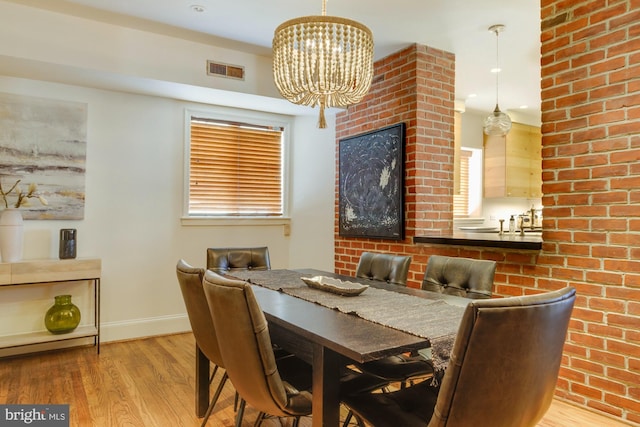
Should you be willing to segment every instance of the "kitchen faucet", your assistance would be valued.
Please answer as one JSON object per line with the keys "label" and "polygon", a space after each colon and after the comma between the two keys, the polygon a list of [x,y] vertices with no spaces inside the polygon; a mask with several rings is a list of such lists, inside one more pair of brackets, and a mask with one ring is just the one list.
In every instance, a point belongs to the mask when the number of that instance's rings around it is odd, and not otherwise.
{"label": "kitchen faucet", "polygon": [[530,210],[531,218],[530,222],[530,226],[531,230],[534,230],[535,218],[535,209],[532,205],[532,207]]}

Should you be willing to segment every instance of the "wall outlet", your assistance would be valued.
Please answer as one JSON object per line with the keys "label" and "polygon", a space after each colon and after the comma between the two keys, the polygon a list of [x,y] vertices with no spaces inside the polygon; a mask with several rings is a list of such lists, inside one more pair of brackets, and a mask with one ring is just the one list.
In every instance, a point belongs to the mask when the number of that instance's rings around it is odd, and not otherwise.
{"label": "wall outlet", "polygon": [[492,215],[490,216],[490,220],[494,220],[493,221],[497,220],[496,216]]}

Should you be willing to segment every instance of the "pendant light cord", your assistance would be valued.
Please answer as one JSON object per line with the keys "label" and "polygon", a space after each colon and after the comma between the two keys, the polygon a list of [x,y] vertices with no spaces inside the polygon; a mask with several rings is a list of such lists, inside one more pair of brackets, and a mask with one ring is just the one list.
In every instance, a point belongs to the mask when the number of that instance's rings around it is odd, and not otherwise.
{"label": "pendant light cord", "polygon": [[499,65],[499,29],[497,28],[495,29],[496,39],[496,106],[498,106],[499,94],[499,75],[501,71]]}
{"label": "pendant light cord", "polygon": [[508,115],[500,110],[499,105],[499,74],[501,71],[499,57],[499,33],[504,29],[504,25],[497,24],[489,27],[489,31],[495,33],[496,37],[496,66],[494,70],[496,73],[496,85],[495,89],[496,93],[496,103],[494,111],[485,119],[483,130],[484,134],[491,136],[503,136],[507,134],[511,128],[511,120]]}

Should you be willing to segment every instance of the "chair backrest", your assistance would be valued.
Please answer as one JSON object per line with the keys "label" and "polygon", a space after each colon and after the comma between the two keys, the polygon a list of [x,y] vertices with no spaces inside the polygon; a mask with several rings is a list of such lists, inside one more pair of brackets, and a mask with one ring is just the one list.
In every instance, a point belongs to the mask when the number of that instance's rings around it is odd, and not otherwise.
{"label": "chair backrest", "polygon": [[220,274],[224,274],[236,270],[270,270],[270,261],[268,247],[248,247],[244,248],[207,248],[207,269],[212,270]]}
{"label": "chair backrest", "polygon": [[492,295],[492,290],[496,267],[496,261],[470,259],[466,258],[431,255],[428,260],[426,269],[421,288],[430,291],[476,299],[481,298],[490,298]]}
{"label": "chair backrest", "polygon": [[217,339],[208,305],[203,288],[203,283],[204,269],[200,268],[194,268],[181,259],[177,262],[176,271],[178,280],[183,297],[191,327],[197,344],[200,349],[211,362],[223,368],[224,366]]}
{"label": "chair backrest", "polygon": [[564,343],[575,298],[575,288],[567,288],[542,294],[508,298],[476,300],[469,303],[463,316],[450,359],[437,399],[434,413],[428,427],[454,427],[471,426],[514,427],[535,426],[549,408],[553,397],[561,362]]}
{"label": "chair backrest", "polygon": [[411,256],[401,256],[383,253],[362,252],[356,271],[356,277],[360,278],[364,278],[392,283],[397,285],[406,286],[409,269],[411,261]]}
{"label": "chair backrest", "polygon": [[204,289],[219,341],[221,352],[229,378],[240,395],[247,403],[261,412],[278,416],[292,415],[286,411],[289,405],[286,389],[278,371],[269,333],[267,322],[249,284],[243,281],[227,279],[209,270],[205,274]]}

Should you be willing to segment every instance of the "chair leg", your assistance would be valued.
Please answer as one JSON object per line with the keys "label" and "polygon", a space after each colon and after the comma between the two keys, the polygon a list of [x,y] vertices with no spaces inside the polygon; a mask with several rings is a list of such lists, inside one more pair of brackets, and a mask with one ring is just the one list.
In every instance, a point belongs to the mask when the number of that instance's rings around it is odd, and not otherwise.
{"label": "chair leg", "polygon": [[264,412],[260,412],[254,424],[254,427],[259,427],[262,423],[264,419],[266,414]]}
{"label": "chair leg", "polygon": [[212,383],[218,369],[219,368],[218,365],[215,365],[213,369],[212,374],[211,373],[209,384],[211,384]]}
{"label": "chair leg", "polygon": [[344,421],[343,426],[344,427],[348,427],[349,423],[351,420],[353,416],[353,412],[350,410],[349,410],[347,415]]}
{"label": "chair leg", "polygon": [[361,427],[365,427],[365,424],[363,420],[357,415],[355,415],[356,421],[358,426]]}
{"label": "chair leg", "polygon": [[213,397],[205,414],[202,422],[201,427],[205,426],[221,393],[224,386],[228,378],[227,372],[225,372],[217,388]]}
{"label": "chair leg", "polygon": [[236,417],[236,427],[241,427],[244,411],[246,403],[244,399],[241,399]]}

